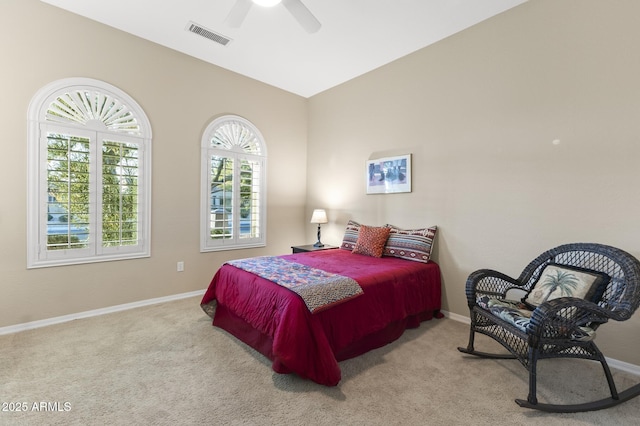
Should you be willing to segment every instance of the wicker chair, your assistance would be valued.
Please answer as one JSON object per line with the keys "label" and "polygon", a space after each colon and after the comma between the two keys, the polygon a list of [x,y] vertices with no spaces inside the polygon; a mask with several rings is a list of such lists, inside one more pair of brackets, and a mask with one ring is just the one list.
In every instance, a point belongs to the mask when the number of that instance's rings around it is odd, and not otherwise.
{"label": "wicker chair", "polygon": [[[618,394],[605,357],[594,342],[595,330],[610,319],[621,321],[629,319],[640,304],[640,262],[627,252],[605,245],[590,243],[577,243],[559,246],[540,255],[525,268],[517,280],[498,272],[486,269],[476,271],[469,276],[466,283],[466,294],[470,311],[471,323],[469,342],[466,348],[458,348],[461,352],[482,357],[517,359],[529,371],[529,392],[527,400],[515,399],[519,406],[554,412],[573,412],[597,410],[614,406],[630,399],[640,394],[640,383]],[[603,367],[612,397],[582,404],[562,405],[538,403],[536,395],[536,367],[538,360],[550,358],[576,358],[599,361]],[[592,294],[584,299],[573,297],[560,297],[540,303],[537,307],[529,306],[532,310],[529,318],[526,314],[514,321],[512,315],[504,315],[505,306],[509,306],[506,292],[517,288],[529,297],[548,264],[588,272],[596,271],[605,277]],[[474,347],[475,332],[489,336],[504,346],[510,354],[492,354],[476,351]],[[524,306],[514,303],[514,311]]]}

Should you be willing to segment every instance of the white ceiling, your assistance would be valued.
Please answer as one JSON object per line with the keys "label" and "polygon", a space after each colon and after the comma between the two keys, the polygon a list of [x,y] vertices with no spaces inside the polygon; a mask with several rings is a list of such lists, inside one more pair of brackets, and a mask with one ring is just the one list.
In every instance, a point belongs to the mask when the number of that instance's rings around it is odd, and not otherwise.
{"label": "white ceiling", "polygon": [[[236,0],[40,0],[45,2],[216,65],[304,97],[312,96],[422,48],[522,3],[527,0],[302,0],[307,7],[323,25],[317,33],[306,33],[283,5],[267,8],[253,5],[240,28],[232,28],[224,21]],[[185,30],[190,22],[231,39],[227,45],[223,46]]]}

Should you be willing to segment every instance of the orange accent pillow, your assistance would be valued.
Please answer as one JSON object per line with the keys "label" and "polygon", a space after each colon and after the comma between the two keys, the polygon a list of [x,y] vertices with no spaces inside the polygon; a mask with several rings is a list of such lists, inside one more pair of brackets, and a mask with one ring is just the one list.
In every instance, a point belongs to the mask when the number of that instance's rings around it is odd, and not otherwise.
{"label": "orange accent pillow", "polygon": [[361,254],[374,257],[381,257],[387,240],[390,233],[390,228],[386,227],[372,227],[364,225],[361,225],[356,243],[351,253]]}

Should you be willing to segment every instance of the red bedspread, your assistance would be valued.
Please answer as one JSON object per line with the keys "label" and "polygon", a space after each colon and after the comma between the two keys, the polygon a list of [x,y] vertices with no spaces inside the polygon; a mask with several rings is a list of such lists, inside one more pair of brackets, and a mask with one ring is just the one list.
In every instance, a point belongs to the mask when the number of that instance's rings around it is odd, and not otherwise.
{"label": "red bedspread", "polygon": [[340,249],[335,249],[282,256],[289,260],[356,279],[364,291],[363,295],[315,314],[311,313],[298,295],[285,288],[252,274],[229,265],[223,265],[216,273],[202,300],[203,306],[217,300],[213,324],[230,332],[271,359],[274,371],[281,373],[292,372],[321,384],[332,386],[337,385],[341,378],[338,362],[383,345],[398,338],[407,327],[417,327],[421,321],[440,315],[441,299],[440,269],[435,262],[423,263],[391,257],[375,258]]}

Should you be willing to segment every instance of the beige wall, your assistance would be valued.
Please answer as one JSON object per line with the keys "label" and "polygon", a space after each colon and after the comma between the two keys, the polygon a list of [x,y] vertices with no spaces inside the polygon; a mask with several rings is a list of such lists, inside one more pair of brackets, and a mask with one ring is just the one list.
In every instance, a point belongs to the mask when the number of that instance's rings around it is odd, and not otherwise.
{"label": "beige wall", "polygon": [[[441,42],[314,97],[309,102],[309,128],[307,209],[326,206],[331,223],[323,227],[324,242],[339,244],[346,221],[349,217],[369,225],[392,223],[402,227],[439,226],[435,254],[443,272],[445,309],[468,317],[464,292],[465,277],[476,268],[490,267],[517,277],[525,265],[542,251],[562,243],[584,241],[612,244],[640,257],[640,170],[640,62],[638,54],[640,37],[640,2],[629,0],[606,2],[599,0],[532,0]],[[367,158],[402,153],[413,154],[413,193],[365,196],[364,168]],[[640,319],[637,315],[628,322],[601,327],[598,340],[607,356],[640,365]]]}
{"label": "beige wall", "polygon": [[[331,223],[323,227],[323,242],[339,244],[347,218],[370,224],[392,223],[405,227],[439,225],[435,256],[443,271],[445,309],[467,316],[464,294],[465,277],[476,268],[491,267],[517,276],[524,265],[541,251],[564,242],[593,241],[616,245],[640,257],[637,159],[640,154],[640,63],[638,56],[640,2],[633,0],[606,2],[598,0],[534,0],[382,68],[306,100],[34,0],[3,0],[0,4],[0,85],[5,100],[0,107],[3,126],[0,216],[0,327],[205,288],[214,272],[225,259],[288,252],[290,244],[311,243],[316,229],[307,223],[313,208],[327,207]],[[26,271],[26,108],[38,88],[54,80],[74,76],[101,79],[129,93],[145,110],[154,128],[152,258]],[[236,113],[252,121],[264,134],[268,149],[268,248],[203,254],[198,251],[199,139],[208,121],[222,113]],[[365,196],[363,167],[368,158],[403,153],[413,153],[413,193]],[[640,348],[633,338],[640,330],[638,314],[630,322],[604,326],[598,340],[608,356],[640,366]],[[185,261],[186,272],[175,272],[178,260]]]}
{"label": "beige wall", "polygon": [[[204,289],[221,263],[230,258],[290,252],[290,245],[302,242],[305,231],[307,100],[233,73],[34,0],[1,0],[0,9],[0,88],[4,101],[0,103],[3,134],[0,144],[2,154],[0,216],[0,327],[132,302]],[[153,132],[152,258],[33,270],[26,270],[26,117],[29,100],[43,86],[58,79],[78,76],[102,80],[123,89],[142,106],[150,120]],[[225,113],[238,114],[253,122],[265,137],[268,153],[268,248],[200,254],[199,233],[200,138],[207,124],[215,117]],[[176,272],[176,261],[185,261],[185,272]]]}

